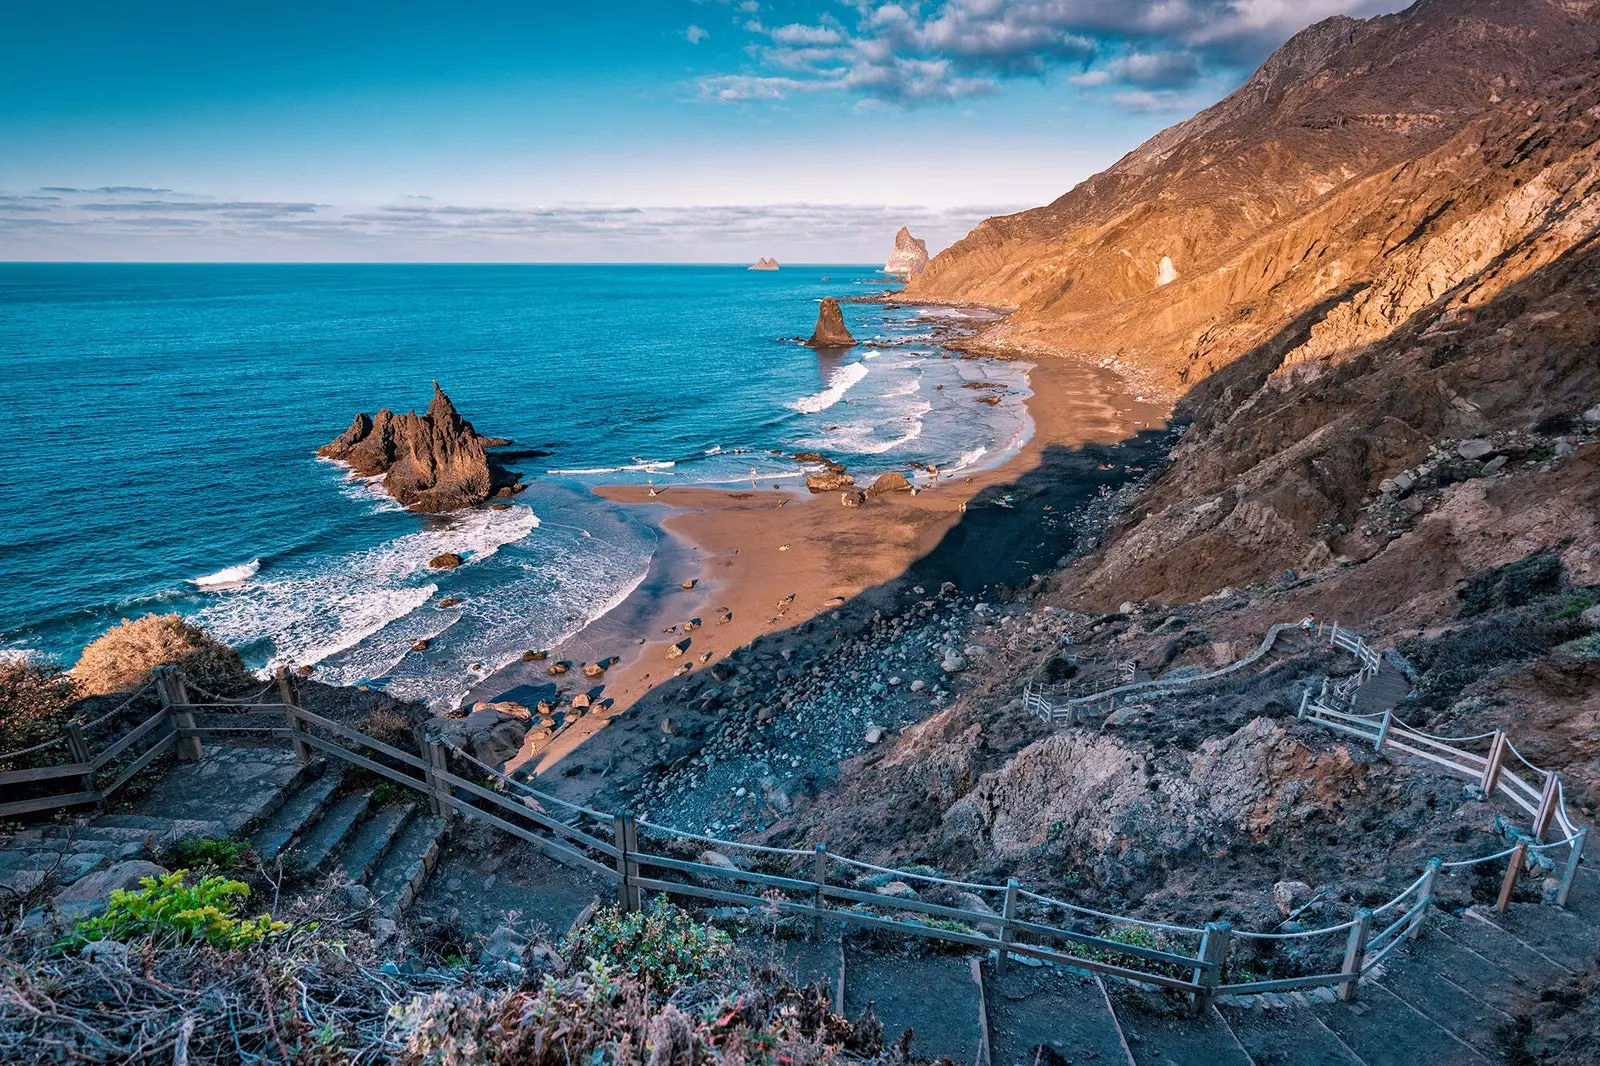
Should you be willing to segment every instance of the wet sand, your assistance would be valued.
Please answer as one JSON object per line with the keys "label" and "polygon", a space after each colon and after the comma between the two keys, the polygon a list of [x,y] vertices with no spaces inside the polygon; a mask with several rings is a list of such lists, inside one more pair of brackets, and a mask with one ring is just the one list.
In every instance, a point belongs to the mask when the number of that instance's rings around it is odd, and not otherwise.
{"label": "wet sand", "polygon": [[[758,487],[661,486],[653,498],[645,486],[603,486],[598,495],[641,509],[663,537],[644,581],[616,608],[550,652],[551,661],[571,661],[570,673],[551,679],[545,662],[512,664],[476,685],[466,700],[511,700],[525,704],[586,692],[609,708],[565,723],[537,752],[528,747],[506,767],[542,774],[578,753],[590,764],[608,761],[607,726],[685,665],[702,673],[731,651],[767,634],[785,631],[785,642],[805,640],[794,628],[850,602],[853,610],[891,601],[902,583],[952,580],[965,589],[1026,581],[1030,568],[1051,563],[1051,531],[1040,527],[1053,508],[1037,504],[1041,486],[1059,482],[1082,497],[1090,480],[1126,477],[1120,468],[1105,472],[1077,450],[1086,445],[1115,446],[1163,425],[1170,409],[1154,397],[1142,401],[1111,372],[1064,360],[1043,360],[1029,374],[1033,434],[1016,455],[991,469],[944,478],[917,494],[897,493],[852,509],[841,505],[839,493],[803,494],[765,482]],[[1028,486],[1036,506],[1006,508],[1011,486]],[[1135,447],[1113,458],[1113,466],[1148,462],[1149,447]],[[581,664],[618,658],[598,680],[583,678]],[[687,638],[684,655],[669,659],[669,648]],[[700,623],[685,633],[683,622]]]}

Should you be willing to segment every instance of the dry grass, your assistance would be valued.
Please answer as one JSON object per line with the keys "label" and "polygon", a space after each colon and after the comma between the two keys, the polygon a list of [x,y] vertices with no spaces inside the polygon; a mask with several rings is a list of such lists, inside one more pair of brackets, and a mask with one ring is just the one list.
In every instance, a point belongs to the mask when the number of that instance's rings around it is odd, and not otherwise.
{"label": "dry grass", "polygon": [[156,666],[177,665],[187,679],[201,687],[225,694],[251,682],[238,653],[177,614],[151,615],[123,621],[88,645],[71,673],[84,695],[100,695],[143,686]]}
{"label": "dry grass", "polygon": [[14,751],[31,746],[58,734],[69,717],[69,711],[77,697],[76,686],[72,677],[63,673],[58,665],[50,661],[26,658],[0,663],[0,751]]}

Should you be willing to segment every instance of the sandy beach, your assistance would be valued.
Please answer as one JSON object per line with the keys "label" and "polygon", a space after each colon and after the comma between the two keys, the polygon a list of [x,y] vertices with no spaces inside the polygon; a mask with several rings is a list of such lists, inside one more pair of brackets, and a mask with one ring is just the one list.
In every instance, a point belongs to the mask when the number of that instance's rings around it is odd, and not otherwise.
{"label": "sandy beach", "polygon": [[[891,598],[902,584],[951,581],[968,591],[995,584],[1017,584],[1056,559],[1047,521],[1099,489],[1138,474],[1170,409],[1156,398],[1142,398],[1112,372],[1074,361],[1045,359],[1029,371],[1031,435],[1014,456],[989,469],[943,477],[917,494],[896,493],[847,509],[837,493],[796,493],[792,484],[759,483],[759,487],[656,486],[603,486],[594,491],[609,500],[640,508],[662,537],[645,578],[621,604],[549,652],[549,661],[515,663],[478,683],[465,702],[508,700],[532,706],[543,700],[561,707],[582,691],[603,708],[585,716],[563,716],[554,736],[538,746],[530,742],[506,769],[545,775],[578,755],[591,764],[608,760],[615,734],[654,728],[658,710],[637,706],[643,696],[682,673],[707,671],[731,651],[772,633],[782,642],[806,640],[809,622],[841,609],[868,611]],[[610,661],[602,678],[583,677],[583,664]],[[550,662],[569,662],[568,674],[548,676]],[[1030,497],[1032,507],[1016,507],[1018,493]]]}

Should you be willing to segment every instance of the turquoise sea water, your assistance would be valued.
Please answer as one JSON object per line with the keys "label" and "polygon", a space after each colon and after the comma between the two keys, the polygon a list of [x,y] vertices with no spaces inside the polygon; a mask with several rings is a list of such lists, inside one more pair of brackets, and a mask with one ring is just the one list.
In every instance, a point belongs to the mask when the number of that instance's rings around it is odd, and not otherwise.
{"label": "turquoise sea water", "polygon": [[[734,267],[45,265],[0,263],[0,651],[49,653],[70,664],[84,643],[121,618],[170,609],[194,616],[261,666],[278,659],[317,664],[320,678],[340,683],[373,682],[442,704],[525,648],[549,645],[618,601],[642,578],[657,535],[635,515],[592,496],[591,485],[649,478],[661,484],[749,480],[797,484],[805,468],[779,452],[823,451],[865,474],[931,461],[947,469],[995,462],[1027,433],[1020,366],[950,358],[933,343],[926,310],[846,303],[844,315],[863,346],[823,355],[783,339],[810,333],[819,298],[881,292],[883,280],[861,267],[788,267],[773,275]],[[479,431],[550,451],[549,457],[513,463],[532,484],[509,511],[474,510],[438,519],[413,515],[313,452],[348,426],[354,412],[425,407],[436,378]],[[1015,385],[998,407],[976,403],[967,381]],[[447,550],[467,555],[469,564],[447,575],[427,570],[427,560]],[[406,653],[420,637],[433,641],[427,653]]]}

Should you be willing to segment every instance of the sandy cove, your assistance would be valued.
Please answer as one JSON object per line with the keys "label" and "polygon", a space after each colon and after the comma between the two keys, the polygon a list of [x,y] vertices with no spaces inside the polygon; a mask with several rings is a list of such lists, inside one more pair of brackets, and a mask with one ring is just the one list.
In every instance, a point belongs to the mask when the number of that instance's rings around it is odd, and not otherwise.
{"label": "sandy cove", "polygon": [[[964,589],[1023,582],[1033,570],[1054,561],[1038,522],[990,502],[1006,488],[1038,475],[1039,484],[1064,483],[1063,508],[1129,475],[1076,454],[1081,446],[1130,442],[1118,465],[1135,468],[1152,458],[1151,440],[1171,410],[1165,402],[1140,398],[1114,373],[1076,361],[1041,359],[1028,374],[1033,433],[1015,456],[993,468],[946,477],[916,495],[900,493],[870,501],[860,508],[843,508],[837,493],[808,496],[764,482],[758,487],[660,486],[653,498],[646,486],[601,486],[594,491],[609,500],[645,509],[662,536],[645,579],[622,603],[549,652],[551,662],[570,661],[570,673],[550,678],[547,662],[514,663],[477,684],[464,702],[510,700],[525,704],[588,692],[593,699],[613,701],[607,710],[569,721],[535,751],[531,742],[507,767],[542,774],[580,754],[584,762],[611,764],[618,735],[659,728],[660,701],[627,713],[685,663],[697,674],[743,645],[781,631],[785,645],[807,639],[795,629],[852,601],[852,607],[887,602],[904,582],[953,580]],[[581,664],[617,658],[600,679],[584,678]],[[669,659],[669,648],[688,639],[683,656]],[[562,784],[559,771],[545,779],[545,788]],[[573,782],[575,794],[576,799],[592,790]],[[686,633],[682,626],[693,619],[700,624]]]}

